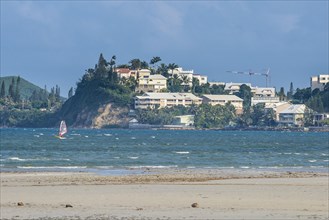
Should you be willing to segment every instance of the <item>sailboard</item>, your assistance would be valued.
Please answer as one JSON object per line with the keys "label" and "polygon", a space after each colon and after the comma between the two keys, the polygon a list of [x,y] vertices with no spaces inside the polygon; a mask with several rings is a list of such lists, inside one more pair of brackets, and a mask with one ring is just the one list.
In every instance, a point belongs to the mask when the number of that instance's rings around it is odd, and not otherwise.
{"label": "sailboard", "polygon": [[59,131],[59,132],[58,136],[54,136],[60,139],[66,139],[64,136],[64,134],[68,133],[67,132],[67,128],[66,124],[64,120],[62,120],[60,124]]}

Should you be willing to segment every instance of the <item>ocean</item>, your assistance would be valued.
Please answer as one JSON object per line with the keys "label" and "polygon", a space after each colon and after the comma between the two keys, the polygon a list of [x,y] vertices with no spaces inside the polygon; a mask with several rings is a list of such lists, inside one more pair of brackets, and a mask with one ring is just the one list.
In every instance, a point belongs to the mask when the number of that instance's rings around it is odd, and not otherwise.
{"label": "ocean", "polygon": [[43,129],[1,128],[0,167],[2,172],[23,172],[33,171],[37,172],[50,171],[105,172],[113,173],[126,170],[139,170],[151,168],[218,169],[242,169],[275,170],[310,171],[329,172],[329,134],[324,132],[257,131],[230,131],[208,130],[142,130],[110,129],[106,130],[84,129],[70,129],[64,140],[53,137],[58,133],[57,129]]}

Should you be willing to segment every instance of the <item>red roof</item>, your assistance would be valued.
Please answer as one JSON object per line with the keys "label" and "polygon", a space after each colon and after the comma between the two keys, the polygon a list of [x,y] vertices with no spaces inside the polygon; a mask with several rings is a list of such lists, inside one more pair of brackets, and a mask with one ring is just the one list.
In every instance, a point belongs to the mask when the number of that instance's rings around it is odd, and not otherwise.
{"label": "red roof", "polygon": [[121,73],[129,73],[130,71],[130,69],[128,68],[118,68],[117,67],[116,72]]}

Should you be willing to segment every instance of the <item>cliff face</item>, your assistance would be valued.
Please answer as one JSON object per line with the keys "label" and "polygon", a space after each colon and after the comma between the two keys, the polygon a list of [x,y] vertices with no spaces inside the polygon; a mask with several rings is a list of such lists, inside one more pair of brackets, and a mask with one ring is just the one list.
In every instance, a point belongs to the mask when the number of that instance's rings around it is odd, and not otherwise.
{"label": "cliff face", "polygon": [[78,127],[99,128],[104,128],[119,127],[123,128],[128,127],[129,118],[128,116],[129,108],[117,107],[110,103],[109,103],[100,107],[96,110],[91,110],[87,108],[83,109],[77,116],[75,121],[73,124],[74,127]]}
{"label": "cliff face", "polygon": [[98,109],[98,115],[93,119],[92,123],[92,127],[94,128],[115,127],[128,127],[129,119],[128,115],[129,109],[120,107],[115,107],[111,104],[107,104],[102,107]]}

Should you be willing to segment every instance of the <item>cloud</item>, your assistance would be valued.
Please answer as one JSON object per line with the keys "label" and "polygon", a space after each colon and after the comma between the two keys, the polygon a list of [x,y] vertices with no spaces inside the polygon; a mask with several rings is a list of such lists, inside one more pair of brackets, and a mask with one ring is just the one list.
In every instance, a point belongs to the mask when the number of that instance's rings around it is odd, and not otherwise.
{"label": "cloud", "polygon": [[20,1],[19,2],[15,2],[15,7],[17,11],[18,15],[19,15],[23,18],[34,22],[39,24],[48,25],[54,25],[55,21],[57,21],[59,16],[55,10],[49,4],[45,5],[39,4],[35,4],[34,2]]}
{"label": "cloud", "polygon": [[152,28],[159,32],[161,33],[159,34],[164,34],[167,36],[172,37],[176,37],[182,32],[183,24],[184,13],[176,8],[164,2],[156,2],[155,5],[154,10],[150,10],[151,14],[149,15],[150,19],[150,23],[152,24]]}
{"label": "cloud", "polygon": [[284,33],[288,33],[293,31],[299,28],[300,24],[300,20],[301,20],[300,16],[291,14],[287,14],[283,15],[278,14],[278,15],[271,16],[270,18],[274,26],[275,27],[280,31]]}

